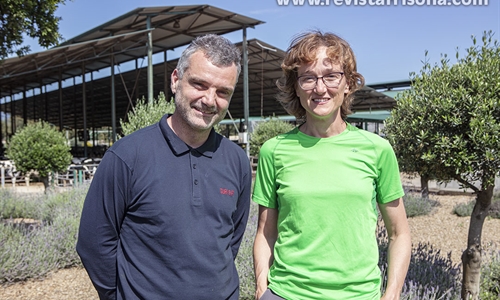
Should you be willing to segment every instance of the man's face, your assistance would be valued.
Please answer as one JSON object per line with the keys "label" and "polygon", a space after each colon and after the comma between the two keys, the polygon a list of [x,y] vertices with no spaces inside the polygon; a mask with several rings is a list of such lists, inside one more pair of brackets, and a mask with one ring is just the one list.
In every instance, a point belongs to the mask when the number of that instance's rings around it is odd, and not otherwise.
{"label": "man's face", "polygon": [[225,117],[237,80],[237,68],[234,64],[229,67],[218,67],[214,65],[207,59],[202,51],[193,53],[189,60],[189,66],[184,73],[181,80],[178,76],[178,69],[174,70],[171,77],[171,85],[175,98],[176,109],[175,114],[179,115],[179,120],[193,130],[199,132],[208,131]]}

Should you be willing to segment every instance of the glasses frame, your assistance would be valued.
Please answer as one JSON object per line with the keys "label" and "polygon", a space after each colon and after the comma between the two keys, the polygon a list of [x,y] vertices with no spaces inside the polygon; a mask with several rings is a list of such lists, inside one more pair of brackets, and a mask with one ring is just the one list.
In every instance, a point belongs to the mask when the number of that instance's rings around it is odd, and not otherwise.
{"label": "glasses frame", "polygon": [[[321,77],[322,80],[324,85],[328,88],[335,88],[339,86],[345,73],[343,72],[332,72],[322,76],[304,75],[298,76],[297,79],[298,84],[300,87],[301,88],[306,91],[312,90],[315,88],[316,88],[318,81]],[[300,79],[304,77],[315,77],[316,79],[315,83],[313,87],[308,89],[303,88],[301,84]],[[334,86],[330,86],[325,82],[324,77],[327,76],[331,75],[333,74],[341,74],[340,79],[336,85]]]}

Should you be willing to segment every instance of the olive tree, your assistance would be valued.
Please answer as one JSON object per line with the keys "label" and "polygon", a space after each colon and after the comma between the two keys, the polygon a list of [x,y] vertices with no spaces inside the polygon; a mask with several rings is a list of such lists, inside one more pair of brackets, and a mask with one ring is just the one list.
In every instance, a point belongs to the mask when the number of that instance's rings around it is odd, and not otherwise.
{"label": "olive tree", "polygon": [[12,54],[23,55],[30,51],[30,46],[22,46],[25,36],[38,40],[39,45],[46,48],[57,44],[62,37],[59,32],[59,24],[60,18],[54,15],[56,10],[60,4],[64,4],[66,0],[46,0],[42,1],[32,0],[2,0],[0,4],[0,61]]}
{"label": "olive tree", "polygon": [[121,124],[123,135],[127,135],[137,130],[142,128],[153,124],[159,121],[161,117],[167,113],[173,113],[175,110],[175,105],[174,101],[167,101],[163,92],[160,92],[157,98],[150,103],[146,101],[144,97],[138,100],[135,107],[127,114],[127,120],[120,120],[120,124]]}
{"label": "olive tree", "polygon": [[456,180],[464,188],[472,189],[476,195],[476,202],[470,220],[466,250],[462,254],[463,271],[462,290],[462,299],[478,299],[479,293],[482,252],[481,236],[483,226],[492,200],[495,178],[500,172],[500,140],[498,136],[500,129],[500,48],[491,31],[483,33],[481,46],[473,36],[473,45],[467,49],[465,57],[461,57],[457,51],[457,63],[452,65],[445,54],[440,62],[432,66],[426,61],[419,74],[412,74],[412,89],[403,93],[398,99],[398,104],[387,123],[394,127],[400,126],[401,130],[389,129],[388,134],[393,135],[393,145],[398,149],[398,143],[402,143],[399,159],[403,166],[425,174],[431,174],[438,180]]}
{"label": "olive tree", "polygon": [[[433,169],[434,161],[428,159],[427,154],[430,146],[418,137],[422,130],[421,126],[425,121],[426,115],[430,114],[433,107],[427,103],[426,95],[422,92],[424,81],[428,80],[429,75],[425,72],[430,66],[426,64],[422,73],[418,76],[412,75],[412,88],[404,92],[402,97],[397,98],[397,108],[392,111],[390,117],[385,120],[384,129],[387,138],[390,142],[398,159],[399,166],[401,171],[410,174],[419,174],[420,180],[421,194],[422,198],[428,198],[429,190],[429,180],[436,179],[435,173]],[[440,181],[446,181],[447,177],[443,173]]]}
{"label": "olive tree", "polygon": [[71,148],[67,143],[65,136],[53,126],[45,122],[42,121],[28,124],[17,131],[11,139],[7,149],[7,157],[15,162],[16,169],[24,173],[32,171],[37,171],[40,178],[43,183],[46,191],[49,186],[49,182],[48,178],[51,172],[60,172],[65,171],[71,162],[72,156],[70,152]]}

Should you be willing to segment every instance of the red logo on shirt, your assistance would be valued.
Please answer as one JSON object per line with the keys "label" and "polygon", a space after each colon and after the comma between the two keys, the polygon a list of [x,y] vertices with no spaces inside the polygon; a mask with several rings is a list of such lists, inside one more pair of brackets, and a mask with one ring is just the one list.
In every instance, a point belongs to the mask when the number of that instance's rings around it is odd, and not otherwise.
{"label": "red logo on shirt", "polygon": [[220,188],[220,192],[222,195],[226,195],[233,196],[234,194],[234,190],[227,189],[223,188]]}

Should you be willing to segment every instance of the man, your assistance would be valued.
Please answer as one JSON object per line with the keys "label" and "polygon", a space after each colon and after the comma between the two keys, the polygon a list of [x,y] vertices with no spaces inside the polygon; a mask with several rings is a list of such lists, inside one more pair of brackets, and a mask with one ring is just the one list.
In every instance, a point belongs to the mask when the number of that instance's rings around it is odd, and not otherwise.
{"label": "man", "polygon": [[101,299],[239,299],[239,281],[234,262],[245,229],[248,216],[251,182],[251,171],[248,159],[241,148],[216,133],[212,127],[225,117],[241,69],[239,50],[225,38],[215,35],[207,35],[195,39],[183,53],[171,77],[171,88],[175,96],[176,109],[173,115],[166,115],[157,124],[144,128],[117,141],[106,153],[95,175],[84,204],[77,246],[78,253]]}

